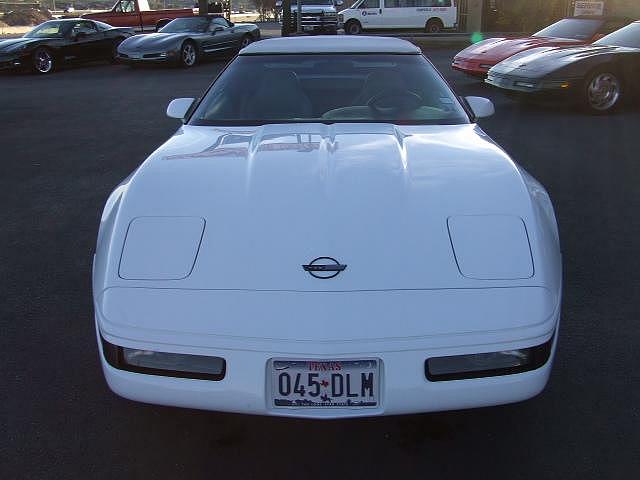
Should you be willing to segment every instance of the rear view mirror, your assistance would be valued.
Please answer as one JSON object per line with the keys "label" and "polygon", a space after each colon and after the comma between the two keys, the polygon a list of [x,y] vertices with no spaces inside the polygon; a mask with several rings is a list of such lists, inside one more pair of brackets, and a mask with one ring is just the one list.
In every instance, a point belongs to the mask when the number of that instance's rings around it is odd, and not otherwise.
{"label": "rear view mirror", "polygon": [[337,0],[335,3],[336,6],[342,6],[344,4],[343,0]]}
{"label": "rear view mirror", "polygon": [[178,98],[172,100],[169,104],[166,111],[167,116],[171,118],[184,119],[189,109],[194,102],[194,98]]}
{"label": "rear view mirror", "polygon": [[483,97],[467,96],[465,99],[472,111],[476,118],[483,118],[491,116],[495,113],[495,108],[491,100]]}

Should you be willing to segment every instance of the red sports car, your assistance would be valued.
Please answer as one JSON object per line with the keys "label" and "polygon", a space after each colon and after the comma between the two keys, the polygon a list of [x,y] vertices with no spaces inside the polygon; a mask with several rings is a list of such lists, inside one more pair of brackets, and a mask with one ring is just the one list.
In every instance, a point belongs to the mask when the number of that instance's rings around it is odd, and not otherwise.
{"label": "red sports car", "polygon": [[468,47],[457,54],[453,59],[452,68],[474,76],[485,77],[489,69],[498,63],[513,55],[526,50],[538,47],[547,47],[570,46],[588,44],[630,23],[627,19],[604,17],[573,17],[563,19],[528,37],[508,38],[492,38],[484,40]]}

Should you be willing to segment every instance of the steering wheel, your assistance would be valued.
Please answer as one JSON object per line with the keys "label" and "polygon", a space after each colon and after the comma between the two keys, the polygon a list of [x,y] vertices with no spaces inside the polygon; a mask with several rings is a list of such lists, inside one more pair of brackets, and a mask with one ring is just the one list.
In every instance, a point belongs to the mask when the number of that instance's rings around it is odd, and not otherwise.
{"label": "steering wheel", "polygon": [[[375,95],[368,100],[367,106],[375,112],[379,114],[391,114],[414,110],[423,105],[423,98],[418,94],[412,91],[406,90],[399,88],[388,88]],[[384,102],[384,100],[394,100],[390,102]]]}

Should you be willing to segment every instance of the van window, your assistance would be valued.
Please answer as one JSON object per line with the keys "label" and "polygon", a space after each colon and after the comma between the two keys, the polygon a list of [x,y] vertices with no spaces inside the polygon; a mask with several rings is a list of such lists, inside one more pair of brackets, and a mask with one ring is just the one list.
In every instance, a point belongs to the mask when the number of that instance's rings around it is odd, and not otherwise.
{"label": "van window", "polygon": [[413,7],[411,8],[420,7],[450,7],[452,3],[451,0],[385,0],[384,4],[386,8],[398,8]]}
{"label": "van window", "polygon": [[131,13],[135,12],[135,4],[133,0],[122,0],[117,4],[115,8],[115,12],[124,13]]}
{"label": "van window", "polygon": [[358,8],[363,9],[376,8],[380,8],[380,0],[363,0],[363,1],[359,6]]}

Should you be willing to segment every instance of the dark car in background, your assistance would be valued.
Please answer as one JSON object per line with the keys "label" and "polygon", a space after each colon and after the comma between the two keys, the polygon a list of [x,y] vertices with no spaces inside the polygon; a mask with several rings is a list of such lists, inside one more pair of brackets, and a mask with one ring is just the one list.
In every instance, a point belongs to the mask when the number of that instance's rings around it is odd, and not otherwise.
{"label": "dark car in background", "polygon": [[640,92],[640,21],[637,21],[606,36],[590,45],[564,48],[540,48],[518,54],[513,56],[490,69],[486,82],[507,91],[529,96],[563,96],[579,103],[589,112],[597,114],[608,113],[616,108],[626,99],[637,99]]}
{"label": "dark car in background", "polygon": [[99,60],[115,61],[116,49],[120,42],[133,35],[133,30],[129,28],[117,28],[102,22],[75,18],[71,19],[50,20],[39,25],[22,37],[0,41],[0,70],[15,69],[29,69],[40,74],[50,73],[63,64],[75,63]]}
{"label": "dark car in background", "polygon": [[227,54],[234,53],[260,38],[260,30],[255,24],[235,24],[218,15],[209,15],[175,19],[162,28],[159,32],[145,35],[138,35],[128,39],[119,45],[117,58],[120,62],[132,65],[148,63],[161,63],[179,65],[185,67],[191,67],[205,58]]}

